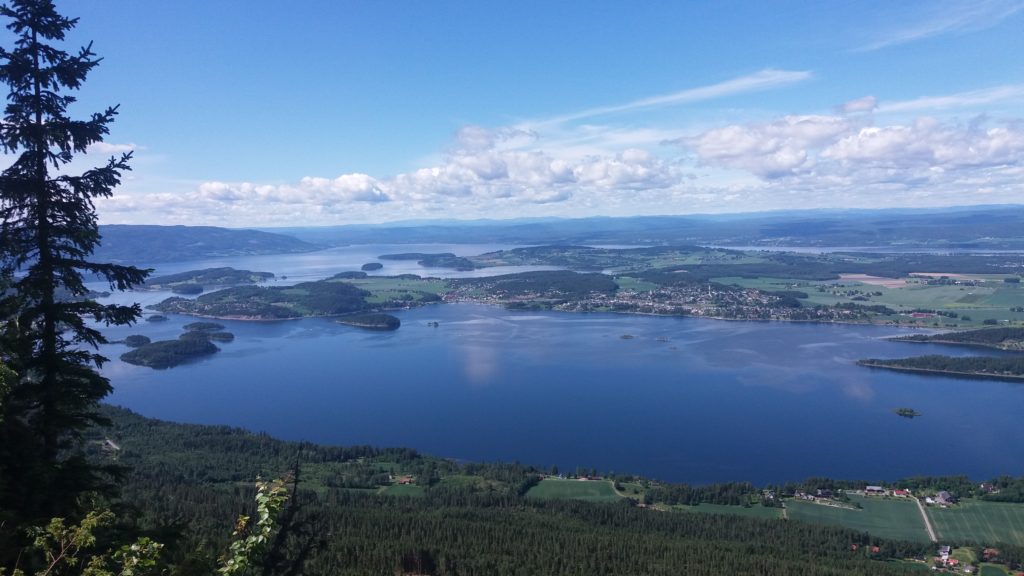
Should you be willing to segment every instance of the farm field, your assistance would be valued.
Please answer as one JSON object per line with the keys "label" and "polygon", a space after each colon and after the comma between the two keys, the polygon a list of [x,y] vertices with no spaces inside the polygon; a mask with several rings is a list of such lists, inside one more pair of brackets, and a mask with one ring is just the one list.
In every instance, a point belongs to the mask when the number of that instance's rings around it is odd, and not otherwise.
{"label": "farm field", "polygon": [[621,497],[617,495],[609,481],[594,481],[564,480],[548,478],[541,481],[527,493],[527,497],[538,498],[576,499],[589,501],[608,502],[618,501]]}
{"label": "farm field", "polygon": [[417,485],[410,484],[404,485],[399,485],[395,485],[387,486],[381,490],[381,494],[386,494],[390,496],[423,496],[425,492],[424,487]]}
{"label": "farm field", "polygon": [[865,497],[850,495],[851,503],[859,503],[863,509],[857,510],[826,506],[800,500],[790,500],[786,502],[789,519],[822,524],[838,525],[852,529],[867,532],[880,537],[916,541],[928,541],[928,536],[919,512],[911,500]]}
{"label": "farm field", "polygon": [[1024,545],[1024,504],[992,502],[973,500],[965,500],[957,505],[946,509],[929,507],[927,512],[940,540],[998,542],[1020,545]]}

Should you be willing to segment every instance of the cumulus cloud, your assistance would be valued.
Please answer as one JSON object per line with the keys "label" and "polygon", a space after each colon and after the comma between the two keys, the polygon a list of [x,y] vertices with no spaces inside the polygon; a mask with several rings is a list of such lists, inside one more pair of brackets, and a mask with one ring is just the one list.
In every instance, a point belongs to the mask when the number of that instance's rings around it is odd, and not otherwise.
{"label": "cumulus cloud", "polygon": [[848,120],[837,116],[786,116],[770,123],[728,126],[711,130],[696,137],[677,141],[692,148],[702,163],[706,165],[741,169],[766,179],[780,178],[813,168],[814,164],[813,150],[833,141],[836,137],[847,132],[850,127]]}
{"label": "cumulus cloud", "polygon": [[758,179],[744,184],[734,178],[733,183],[718,189],[719,198],[732,197],[746,209],[786,206],[825,207],[938,206],[956,204],[999,203],[1019,202],[1024,192],[1024,122],[995,122],[983,116],[966,123],[945,122],[925,116],[906,123],[880,125],[852,121],[846,116],[789,116],[767,123],[723,126],[676,142],[693,152],[701,165],[747,172]]}

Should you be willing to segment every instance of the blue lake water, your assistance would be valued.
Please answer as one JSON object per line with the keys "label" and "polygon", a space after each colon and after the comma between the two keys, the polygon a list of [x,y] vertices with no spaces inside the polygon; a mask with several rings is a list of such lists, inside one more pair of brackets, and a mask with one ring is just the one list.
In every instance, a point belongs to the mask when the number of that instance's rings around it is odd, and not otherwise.
{"label": "blue lake water", "polygon": [[[369,332],[320,319],[273,322],[223,321],[236,338],[213,357],[161,372],[116,361],[126,348],[115,343],[102,349],[112,360],[103,370],[116,388],[109,401],[149,416],[177,421],[237,425],[287,439],[304,439],[326,443],[413,447],[427,453],[460,459],[517,461],[569,470],[582,466],[696,483],[746,479],[758,483],[801,479],[813,475],[884,480],[911,475],[966,474],[979,479],[1002,474],[1024,475],[1024,384],[919,376],[857,367],[855,359],[932,353],[969,354],[970,350],[884,341],[900,329],[868,326],[728,321],[601,314],[515,313],[494,307],[463,304],[434,306],[399,312],[403,327],[394,332]],[[175,339],[190,317],[172,316],[169,321],[108,330],[110,339],[138,333],[157,339]],[[301,255],[266,257],[264,268],[242,258],[221,264],[276,272],[287,269],[302,277]],[[893,408],[911,406],[924,415],[912,420],[898,417]],[[162,299],[166,293],[127,294],[128,298],[148,302]],[[304,272],[321,278],[346,268]],[[176,269],[204,267],[191,262]]]}

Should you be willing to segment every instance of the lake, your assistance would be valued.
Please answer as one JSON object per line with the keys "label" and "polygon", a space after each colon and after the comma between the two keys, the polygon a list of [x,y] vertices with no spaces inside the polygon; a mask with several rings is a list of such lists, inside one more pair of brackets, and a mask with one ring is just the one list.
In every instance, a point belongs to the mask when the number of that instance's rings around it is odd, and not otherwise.
{"label": "lake", "polygon": [[[152,417],[184,422],[237,425],[285,439],[304,439],[323,443],[413,447],[425,453],[466,460],[517,461],[572,472],[577,466],[694,483],[746,480],[759,483],[799,480],[813,475],[883,480],[912,475],[966,474],[981,480],[1001,474],[1024,475],[1024,386],[1012,383],[922,376],[857,367],[855,359],[935,353],[974,354],[970,349],[890,342],[882,338],[906,332],[888,327],[770,322],[744,322],[605,314],[517,313],[482,305],[448,304],[398,312],[403,327],[393,333],[370,332],[320,319],[268,322],[223,321],[236,338],[213,357],[161,372],[116,361],[127,348],[115,343],[101,349],[111,359],[103,371],[116,389],[108,401]],[[322,253],[215,260],[162,266],[159,273],[218,265],[286,273],[292,278],[322,278],[359,265],[389,251],[451,251],[461,255],[479,253],[496,247],[406,247],[348,247]],[[111,339],[142,333],[155,340],[176,338],[193,318],[172,315],[169,321],[106,330]],[[166,298],[167,293],[133,293],[116,297],[150,303]],[[923,416],[907,420],[892,413],[900,406],[914,407]],[[413,262],[384,262],[408,272],[426,274]]]}

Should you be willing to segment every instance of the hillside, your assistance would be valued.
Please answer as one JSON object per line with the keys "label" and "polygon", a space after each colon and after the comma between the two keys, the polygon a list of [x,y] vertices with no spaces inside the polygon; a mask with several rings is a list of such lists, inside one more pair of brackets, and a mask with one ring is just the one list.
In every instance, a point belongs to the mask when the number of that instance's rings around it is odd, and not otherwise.
{"label": "hillside", "polygon": [[[614,503],[523,497],[536,480],[537,470],[517,464],[458,464],[402,449],[381,449],[364,446],[334,447],[283,441],[229,427],[174,424],[147,419],[117,408],[104,410],[114,423],[111,429],[93,431],[94,458],[113,459],[131,469],[122,492],[126,504],[135,510],[136,527],[147,530],[164,529],[159,539],[168,543],[167,558],[179,567],[187,565],[199,574],[212,563],[210,550],[222,549],[239,510],[253,497],[248,485],[257,475],[276,477],[299,464],[303,481],[296,499],[301,504],[289,550],[306,562],[295,573],[345,575],[370,574],[495,575],[542,574],[548,575],[601,574],[675,575],[683,565],[691,575],[752,574],[892,575],[910,573],[911,566],[883,560],[921,553],[930,546],[884,540],[842,528],[731,515],[656,511],[632,506],[627,498]],[[170,522],[179,528],[177,536],[166,528]]]}
{"label": "hillside", "polygon": [[285,235],[253,230],[230,229],[205,226],[109,225],[99,227],[102,241],[94,256],[94,260],[141,265],[164,262],[194,260],[204,258],[308,252],[318,250],[320,246]]}

